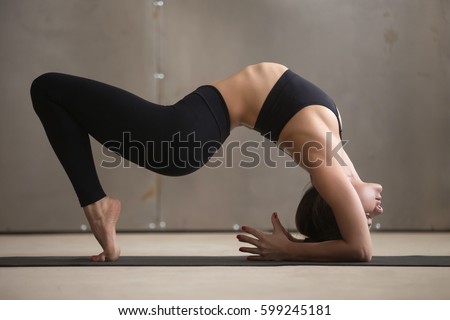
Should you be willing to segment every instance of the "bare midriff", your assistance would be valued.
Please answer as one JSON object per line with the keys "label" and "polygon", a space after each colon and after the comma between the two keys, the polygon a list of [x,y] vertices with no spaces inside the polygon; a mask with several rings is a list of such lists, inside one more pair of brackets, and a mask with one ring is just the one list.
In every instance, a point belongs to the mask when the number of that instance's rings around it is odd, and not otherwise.
{"label": "bare midriff", "polygon": [[[230,116],[231,129],[241,125],[253,129],[261,109],[269,93],[283,74],[289,68],[280,64],[266,62],[248,66],[236,73],[225,79],[211,83],[214,86],[220,91],[223,96],[228,108]],[[292,152],[301,153],[304,144],[313,140],[325,143],[325,132],[331,132],[333,137],[333,147],[340,143],[338,122],[334,113],[329,109],[325,107],[317,105],[312,105],[303,108],[288,121],[281,132],[277,143],[284,151],[292,156]],[[342,148],[339,153],[345,162],[344,169],[349,176],[356,174],[353,165],[345,152]],[[288,145],[292,142],[293,148],[289,150],[282,147],[281,145]],[[296,161],[301,160],[293,157]]]}
{"label": "bare midriff", "polygon": [[221,92],[227,105],[230,115],[231,129],[238,126],[242,125],[250,128],[254,128],[255,123],[264,101],[275,84],[281,76],[288,68],[280,64],[266,62],[248,66],[226,79],[210,83],[214,86]]}

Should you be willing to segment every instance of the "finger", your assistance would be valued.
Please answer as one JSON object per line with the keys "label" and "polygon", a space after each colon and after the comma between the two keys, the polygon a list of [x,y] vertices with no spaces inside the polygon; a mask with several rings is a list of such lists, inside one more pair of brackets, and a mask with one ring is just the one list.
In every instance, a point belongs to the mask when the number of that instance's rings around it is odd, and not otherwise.
{"label": "finger", "polygon": [[281,232],[287,236],[287,237],[290,235],[281,223],[281,222],[276,212],[272,215],[272,221],[274,232],[274,233],[278,233]]}
{"label": "finger", "polygon": [[291,235],[281,223],[281,222],[277,214],[278,213],[274,213],[275,216],[272,222],[274,226],[274,232],[276,228],[276,230],[278,230],[282,231],[285,236],[289,238],[293,237]]}
{"label": "finger", "polygon": [[271,220],[273,227],[274,233],[282,231],[283,228],[280,221],[279,222],[278,216],[276,212],[275,211],[272,215]]}
{"label": "finger", "polygon": [[242,247],[238,249],[240,250],[238,251],[242,252],[254,254],[260,254],[260,249],[256,248],[244,247]]}
{"label": "finger", "polygon": [[247,226],[243,226],[242,229],[243,231],[253,235],[254,236],[259,239],[262,239],[260,238],[264,237],[264,233],[261,231]]}
{"label": "finger", "polygon": [[257,247],[259,246],[259,240],[245,235],[238,235],[237,238],[240,242],[243,242],[251,244]]}

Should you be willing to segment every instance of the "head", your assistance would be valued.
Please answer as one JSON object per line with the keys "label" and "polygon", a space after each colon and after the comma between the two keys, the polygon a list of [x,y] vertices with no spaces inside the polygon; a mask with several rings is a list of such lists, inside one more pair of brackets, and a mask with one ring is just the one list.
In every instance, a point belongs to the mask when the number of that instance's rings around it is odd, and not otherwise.
{"label": "head", "polygon": [[330,240],[342,239],[338,226],[331,208],[323,199],[315,188],[312,185],[305,193],[297,209],[296,218],[296,226],[299,232],[305,236],[311,241],[320,242]]}
{"label": "head", "polygon": [[[326,203],[315,188],[312,185],[305,193],[298,207],[296,215],[296,225],[299,232],[308,238],[309,241],[320,242],[330,240],[335,240],[342,239],[342,237],[331,207]],[[381,193],[382,189],[381,185],[356,181],[352,183],[360,199],[365,212],[368,226],[370,228],[372,224],[372,219],[383,212],[381,205]]]}

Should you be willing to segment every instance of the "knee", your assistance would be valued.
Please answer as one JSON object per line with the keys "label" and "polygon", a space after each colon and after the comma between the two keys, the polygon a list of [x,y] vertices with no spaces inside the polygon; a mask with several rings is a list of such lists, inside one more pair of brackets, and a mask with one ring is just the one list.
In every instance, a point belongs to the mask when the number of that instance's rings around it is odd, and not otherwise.
{"label": "knee", "polygon": [[53,73],[45,73],[33,80],[32,85],[31,83],[30,93],[32,97],[37,96],[46,91],[46,89],[53,80],[55,74]]}
{"label": "knee", "polygon": [[37,112],[37,108],[42,105],[42,103],[38,103],[47,97],[50,89],[53,87],[56,80],[56,73],[45,73],[33,80],[30,89],[30,93],[34,108]]}

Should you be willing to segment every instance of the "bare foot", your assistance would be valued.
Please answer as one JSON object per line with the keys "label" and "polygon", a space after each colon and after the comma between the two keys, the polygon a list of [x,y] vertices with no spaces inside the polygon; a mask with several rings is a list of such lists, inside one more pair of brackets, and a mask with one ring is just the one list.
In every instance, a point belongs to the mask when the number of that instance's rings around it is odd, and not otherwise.
{"label": "bare foot", "polygon": [[96,262],[113,261],[117,260],[120,255],[120,250],[116,241],[116,225],[120,215],[121,209],[121,204],[119,200],[108,197],[105,197],[100,200],[83,208],[84,211],[90,225],[92,232],[104,251],[96,256],[92,256],[92,260]]}

